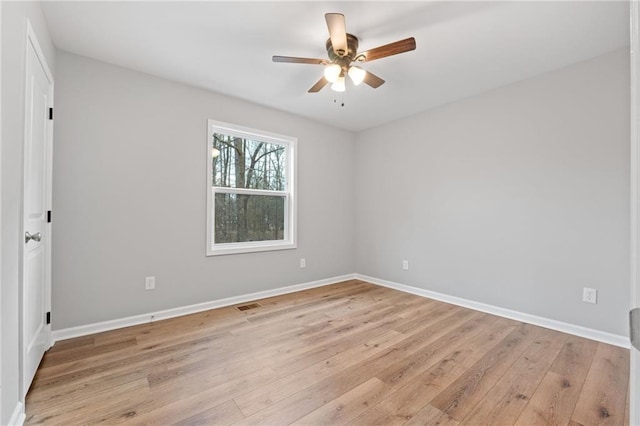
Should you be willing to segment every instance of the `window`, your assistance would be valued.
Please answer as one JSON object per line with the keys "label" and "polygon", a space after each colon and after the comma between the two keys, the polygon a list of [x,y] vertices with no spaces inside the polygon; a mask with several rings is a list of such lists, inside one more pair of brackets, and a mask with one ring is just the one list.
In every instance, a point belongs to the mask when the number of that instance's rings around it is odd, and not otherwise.
{"label": "window", "polygon": [[217,255],[296,248],[295,226],[296,222],[295,177],[296,139],[215,121],[208,119],[207,178],[207,255]]}

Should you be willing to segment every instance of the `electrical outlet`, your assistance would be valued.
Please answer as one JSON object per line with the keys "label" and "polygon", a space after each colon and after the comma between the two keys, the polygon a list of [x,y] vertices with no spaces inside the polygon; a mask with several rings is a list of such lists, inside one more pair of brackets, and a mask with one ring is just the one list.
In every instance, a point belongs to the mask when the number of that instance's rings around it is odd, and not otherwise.
{"label": "electrical outlet", "polygon": [[597,302],[597,289],[589,288],[584,287],[586,288],[583,288],[583,297],[582,301],[588,303],[596,304]]}
{"label": "electrical outlet", "polygon": [[403,260],[402,263],[402,269],[405,270],[409,270],[409,261],[407,260]]}
{"label": "electrical outlet", "polygon": [[305,258],[301,258],[299,264],[300,268],[305,268],[306,266],[306,260]]}
{"label": "electrical outlet", "polygon": [[155,276],[147,276],[149,277],[145,277],[145,290],[154,290],[155,288]]}

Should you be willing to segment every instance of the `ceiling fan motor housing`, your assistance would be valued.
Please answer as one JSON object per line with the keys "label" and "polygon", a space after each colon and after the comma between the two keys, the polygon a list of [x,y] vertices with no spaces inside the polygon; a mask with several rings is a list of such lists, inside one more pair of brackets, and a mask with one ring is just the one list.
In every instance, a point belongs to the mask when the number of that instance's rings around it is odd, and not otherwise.
{"label": "ceiling fan motor housing", "polygon": [[341,56],[334,51],[330,38],[327,40],[326,45],[328,56],[332,63],[339,64],[343,69],[348,68],[351,62],[353,62],[357,54],[358,45],[358,41],[357,37],[351,34],[347,33],[347,41],[348,51]]}

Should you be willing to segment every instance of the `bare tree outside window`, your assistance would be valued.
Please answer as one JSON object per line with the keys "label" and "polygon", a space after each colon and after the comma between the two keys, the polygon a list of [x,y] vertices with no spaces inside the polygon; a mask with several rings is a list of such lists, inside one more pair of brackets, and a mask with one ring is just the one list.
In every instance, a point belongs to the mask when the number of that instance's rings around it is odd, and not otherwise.
{"label": "bare tree outside window", "polygon": [[[286,183],[286,146],[282,145],[233,136],[221,133],[213,133],[212,145],[217,155],[211,158],[212,166],[211,186],[218,188],[240,189],[240,191],[215,191],[214,234],[215,244],[258,241],[285,240]],[[248,193],[242,189],[259,190],[257,194]],[[272,191],[273,195],[264,192]]]}

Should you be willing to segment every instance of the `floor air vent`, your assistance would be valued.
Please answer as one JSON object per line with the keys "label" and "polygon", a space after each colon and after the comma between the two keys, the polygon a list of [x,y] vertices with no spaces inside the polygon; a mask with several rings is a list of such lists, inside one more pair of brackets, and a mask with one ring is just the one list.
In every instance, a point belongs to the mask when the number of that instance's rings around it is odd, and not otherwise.
{"label": "floor air vent", "polygon": [[260,307],[261,306],[259,303],[255,302],[250,304],[238,306],[236,308],[240,311],[244,311]]}

